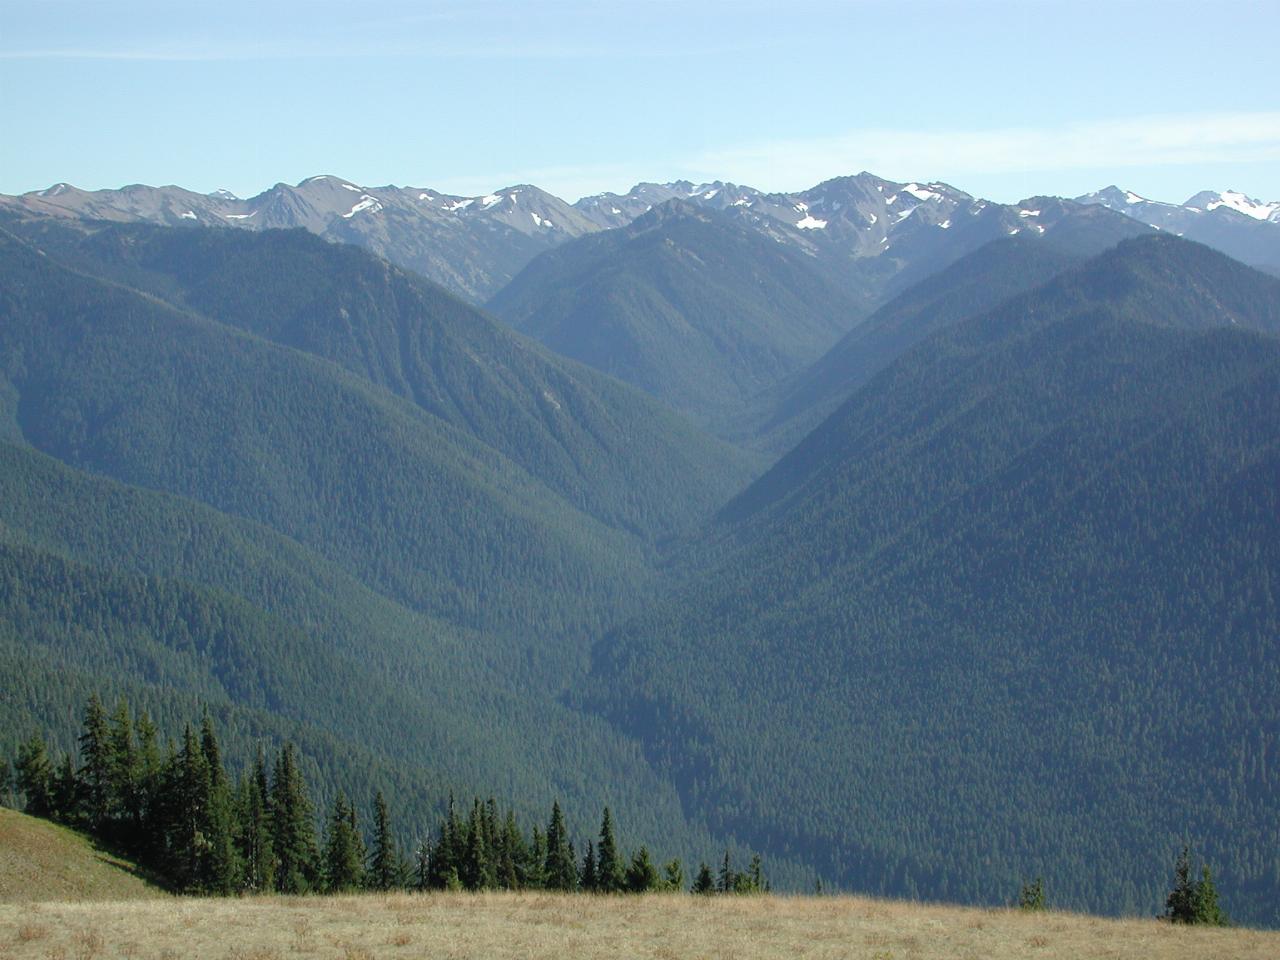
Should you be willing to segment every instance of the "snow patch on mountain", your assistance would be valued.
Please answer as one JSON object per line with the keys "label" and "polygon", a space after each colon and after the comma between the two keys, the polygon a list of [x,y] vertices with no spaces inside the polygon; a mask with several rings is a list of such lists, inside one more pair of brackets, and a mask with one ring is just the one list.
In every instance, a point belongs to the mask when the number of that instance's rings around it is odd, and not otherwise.
{"label": "snow patch on mountain", "polygon": [[911,183],[902,187],[903,191],[923,202],[933,199],[941,199],[942,195],[919,185],[915,183]]}
{"label": "snow patch on mountain", "polygon": [[367,210],[373,213],[379,213],[383,208],[381,203],[377,198],[367,195],[362,195],[361,199],[346,213],[342,215],[344,218],[349,219],[359,213]]}

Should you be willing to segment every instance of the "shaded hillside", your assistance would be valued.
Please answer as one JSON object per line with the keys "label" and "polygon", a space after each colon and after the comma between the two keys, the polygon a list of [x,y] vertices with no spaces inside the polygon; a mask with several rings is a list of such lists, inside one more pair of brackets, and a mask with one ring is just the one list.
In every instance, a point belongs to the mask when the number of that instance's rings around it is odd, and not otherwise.
{"label": "shaded hillside", "polygon": [[789,449],[872,376],[912,346],[937,331],[994,306],[1013,295],[1032,289],[1081,260],[1049,241],[1018,236],[992,242],[903,292],[854,328],[817,361],[753,400],[741,428],[744,435],[757,435],[765,448],[781,453]]}
{"label": "shaded hillside", "polygon": [[31,243],[74,268],[142,289],[177,306],[276,343],[325,359],[417,406],[511,460],[573,506],[610,525],[653,539],[703,518],[746,480],[745,460],[641,394],[537,347],[439,288],[352,247],[325,243],[303,232],[180,231],[141,225],[68,227],[52,222],[19,227]]}
{"label": "shaded hillside", "polygon": [[645,743],[650,759],[678,783],[686,807],[770,850],[788,850],[857,890],[996,903],[1022,877],[1041,875],[1065,905],[1111,911],[1153,913],[1165,892],[1149,868],[1185,837],[1214,864],[1234,919],[1254,923],[1280,923],[1280,870],[1273,857],[1277,801],[1271,762],[1280,725],[1280,673],[1273,642],[1280,629],[1280,507],[1275,480],[1280,458],[1280,284],[1196,244],[1158,236],[1124,244],[1041,288],[928,338],[872,379],[724,512],[714,538],[686,559],[689,583],[673,601],[617,632],[599,647],[588,702]]}
{"label": "shaded hillside", "polygon": [[859,306],[819,274],[809,257],[744,228],[733,216],[673,201],[646,214],[627,227],[583,238],[538,258],[488,305],[497,315],[554,350],[615,376],[704,421],[722,415],[822,353],[859,317]]}

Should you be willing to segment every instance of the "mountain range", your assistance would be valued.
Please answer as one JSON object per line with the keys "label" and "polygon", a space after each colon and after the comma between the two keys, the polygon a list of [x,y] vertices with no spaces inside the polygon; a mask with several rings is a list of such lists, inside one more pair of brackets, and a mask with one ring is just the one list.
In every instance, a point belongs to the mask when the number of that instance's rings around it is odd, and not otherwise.
{"label": "mountain range", "polygon": [[[206,195],[178,187],[133,185],[113,190],[84,191],[66,183],[16,196],[0,196],[0,211],[12,217],[49,217],[154,223],[172,226],[228,226],[254,230],[301,227],[333,241],[356,244],[440,284],[476,304],[490,299],[538,254],[585,235],[626,225],[673,198],[697,206],[740,213],[743,225],[810,256],[870,310],[923,276],[998,236],[1049,231],[1074,202],[1036,197],[1015,205],[986,202],[944,183],[893,182],[863,171],[793,193],[770,193],[718,181],[697,185],[684,181],[639,184],[624,195],[603,194],[568,203],[532,185],[517,185],[476,197],[456,196],[426,187],[362,186],[331,174],[310,177],[294,185],[280,183],[247,200],[222,190]],[[1076,204],[1105,206],[1147,224],[1183,234],[1268,271],[1280,270],[1280,204],[1264,204],[1234,192],[1198,194],[1181,207],[1149,201],[1113,187],[1077,199]]]}
{"label": "mountain range", "polygon": [[1149,200],[1129,191],[1111,186],[1099,191],[1076,198],[1080,203],[1101,205],[1158,228],[1211,246],[1243,262],[1275,274],[1280,274],[1280,231],[1273,229],[1280,224],[1280,202],[1263,203],[1236,191],[1201,191],[1180,205]]}
{"label": "mountain range", "polygon": [[[68,186],[0,201],[0,683],[0,758],[35,728],[73,750],[78,708],[91,691],[147,709],[168,737],[208,708],[236,767],[263,745],[295,740],[320,804],[382,786],[409,830],[437,819],[453,797],[496,796],[537,817],[558,798],[577,844],[593,834],[603,804],[659,859],[762,854],[778,889],[813,886],[998,905],[1040,875],[1054,905],[1114,913],[1158,910],[1172,856],[1187,841],[1212,864],[1228,911],[1241,922],[1280,925],[1280,865],[1275,858],[1280,539],[1280,281],[1241,262],[1216,247],[1280,229],[1265,207],[1227,194],[1156,215],[1125,195],[991,204],[940,183],[896,183],[860,173],[796,194],[765,194],[728,184],[650,184],[568,205],[528,186],[470,199],[316,178],[245,201],[164,188],[82,193]],[[1195,243],[1179,218],[1222,227],[1215,244]]]}

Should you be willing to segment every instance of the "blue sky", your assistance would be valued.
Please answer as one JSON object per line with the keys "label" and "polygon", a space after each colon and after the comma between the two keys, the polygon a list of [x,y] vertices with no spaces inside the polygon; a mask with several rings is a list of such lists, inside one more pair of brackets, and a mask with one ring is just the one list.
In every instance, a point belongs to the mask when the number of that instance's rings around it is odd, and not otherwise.
{"label": "blue sky", "polygon": [[408,184],[469,195],[528,181],[570,199],[605,190],[624,191],[638,180],[723,179],[767,189],[797,189],[862,168],[896,180],[944,180],[976,194],[1007,201],[1038,193],[1073,195],[1114,182],[1156,199],[1181,201],[1200,189],[1237,189],[1266,200],[1280,199],[1280,73],[1273,44],[1280,33],[1280,2],[1085,2],[1081,0],[758,2],[509,2],[363,2],[0,0],[0,192],[16,193],[64,181],[86,188],[176,183],[206,192],[223,186],[243,195],[324,172],[369,185]]}

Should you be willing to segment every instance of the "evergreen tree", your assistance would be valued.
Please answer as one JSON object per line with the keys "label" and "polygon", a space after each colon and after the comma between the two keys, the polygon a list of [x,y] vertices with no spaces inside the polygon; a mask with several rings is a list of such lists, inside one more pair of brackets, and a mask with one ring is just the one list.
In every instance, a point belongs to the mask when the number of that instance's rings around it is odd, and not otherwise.
{"label": "evergreen tree", "polygon": [[581,872],[581,886],[584,892],[596,892],[598,888],[598,879],[594,846],[593,842],[588,839],[588,845],[583,861]]}
{"label": "evergreen tree", "polygon": [[568,841],[563,815],[558,802],[554,802],[551,816],[546,835],[545,882],[548,889],[564,891],[574,890],[577,886],[577,875],[575,859]]}
{"label": "evergreen tree", "polygon": [[460,877],[465,888],[469,890],[480,890],[492,888],[492,869],[483,826],[483,811],[478,797],[474,802],[466,827],[466,845]]}
{"label": "evergreen tree", "polygon": [[685,876],[681,860],[675,857],[664,866],[663,889],[672,892],[681,892],[684,888]]}
{"label": "evergreen tree", "polygon": [[528,856],[527,846],[512,811],[508,810],[502,830],[503,839],[501,857],[498,867],[498,882],[503,888],[512,890],[519,889],[525,884],[522,878]]}
{"label": "evergreen tree", "polygon": [[1165,918],[1174,923],[1226,926],[1228,920],[1219,905],[1217,892],[1208,865],[1203,866],[1201,879],[1193,879],[1189,846],[1184,846],[1175,863],[1174,885],[1166,900]]}
{"label": "evergreen tree", "polygon": [[209,878],[209,845],[205,830],[211,784],[207,760],[189,724],[184,730],[182,746],[174,761],[170,782],[169,794],[171,815],[169,848],[170,872],[178,889],[184,892],[199,892],[206,889],[205,883]]}
{"label": "evergreen tree", "polygon": [[1046,909],[1046,901],[1042,878],[1038,877],[1033,881],[1023,884],[1019,895],[1018,907],[1025,911],[1042,911]]}
{"label": "evergreen tree", "polygon": [[332,812],[327,824],[324,857],[325,889],[333,893],[348,892],[359,887],[363,881],[364,869],[364,859],[355,826],[354,811],[341,791],[335,799]]}
{"label": "evergreen tree", "polygon": [[318,855],[312,818],[312,808],[292,744],[287,742],[276,762],[271,790],[270,820],[276,866],[276,888],[278,892],[293,894],[305,893],[314,888]]}
{"label": "evergreen tree", "polygon": [[634,893],[644,893],[658,888],[659,876],[657,868],[653,863],[647,847],[642,845],[634,855],[626,873],[626,889]]}
{"label": "evergreen tree", "polygon": [[620,892],[624,887],[625,881],[624,868],[618,851],[611,812],[606,805],[603,812],[599,844],[597,848],[597,889],[603,893],[611,893]]}
{"label": "evergreen tree", "polygon": [[252,769],[242,777],[237,794],[237,818],[238,822],[237,845],[242,868],[241,888],[250,892],[264,892],[274,888],[274,853],[270,827],[268,783],[265,758],[260,747]]}
{"label": "evergreen tree", "polygon": [[53,815],[53,769],[48,757],[44,741],[36,735],[19,747],[15,768],[17,789],[24,797],[24,809],[28,814],[39,817],[48,817]]}
{"label": "evergreen tree", "polygon": [[145,711],[137,718],[136,731],[138,758],[138,800],[140,808],[140,828],[135,840],[135,847],[142,858],[158,859],[163,848],[165,817],[162,794],[164,761],[160,751],[157,728]]}
{"label": "evergreen tree", "polygon": [[715,892],[715,884],[710,867],[704,861],[700,865],[697,875],[691,888],[692,893],[704,895],[709,895]]}
{"label": "evergreen tree", "polygon": [[383,793],[380,789],[375,796],[374,842],[369,871],[369,884],[374,890],[387,891],[400,885],[401,877],[401,860],[391,826],[389,813]]}
{"label": "evergreen tree", "polygon": [[732,870],[730,852],[726,850],[717,880],[717,891],[720,893],[728,893],[734,891],[736,878],[734,871]]}
{"label": "evergreen tree", "polygon": [[98,695],[93,693],[86,705],[83,718],[83,731],[79,739],[81,762],[79,778],[81,784],[82,816],[84,823],[93,833],[105,834],[111,809],[113,774],[111,739],[107,716]]}
{"label": "evergreen tree", "polygon": [[1203,865],[1201,878],[1196,885],[1193,901],[1193,923],[1214,926],[1228,926],[1228,919],[1219,904],[1217,891],[1208,866]]}
{"label": "evergreen tree", "polygon": [[58,767],[51,780],[51,817],[63,823],[74,824],[79,820],[81,807],[82,785],[78,777],[72,757],[68,754],[64,754]]}
{"label": "evergreen tree", "polygon": [[758,893],[763,892],[768,888],[763,875],[762,862],[759,854],[755,854],[746,872],[734,874],[734,891],[740,893]]}
{"label": "evergreen tree", "polygon": [[431,870],[431,886],[436,889],[446,889],[451,876],[460,881],[462,862],[465,844],[462,825],[457,815],[455,799],[450,793],[446,817],[440,828],[440,839],[432,851]]}
{"label": "evergreen tree", "polygon": [[132,717],[127,703],[122,697],[110,722],[110,755],[111,789],[114,808],[111,812],[116,836],[134,851],[141,846],[144,828],[145,799],[143,789],[141,755],[134,737]]}
{"label": "evergreen tree", "polygon": [[229,782],[223,764],[211,717],[206,713],[202,721],[201,750],[208,772],[208,792],[205,803],[205,817],[201,828],[205,838],[206,849],[202,887],[206,891],[226,895],[234,891],[239,885],[239,860],[234,837],[236,826],[234,804]]}
{"label": "evergreen tree", "polygon": [[544,889],[546,885],[546,875],[545,871],[547,848],[545,836],[538,826],[534,823],[528,857],[526,862],[525,885],[530,889]]}
{"label": "evergreen tree", "polygon": [[413,887],[417,892],[424,892],[431,888],[431,874],[430,870],[431,852],[429,840],[423,839],[419,843],[416,849],[414,866]]}

